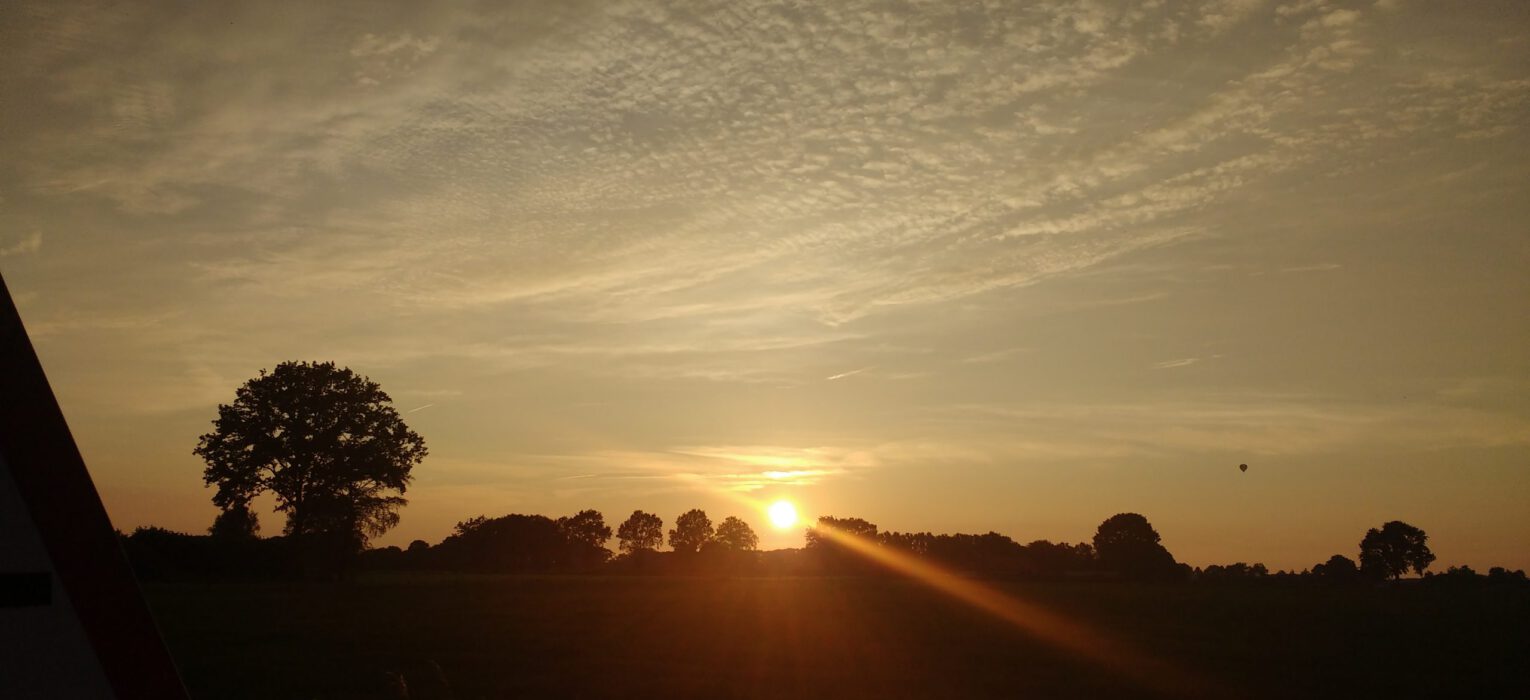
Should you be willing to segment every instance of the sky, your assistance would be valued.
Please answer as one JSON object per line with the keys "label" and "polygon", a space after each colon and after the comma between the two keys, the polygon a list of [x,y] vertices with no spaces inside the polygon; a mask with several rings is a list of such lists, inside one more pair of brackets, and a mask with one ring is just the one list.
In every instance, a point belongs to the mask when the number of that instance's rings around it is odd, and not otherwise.
{"label": "sky", "polygon": [[636,508],[673,518],[692,506],[750,521],[767,547],[800,546],[801,530],[779,532],[740,499],[792,499],[805,515],[856,516],[899,531],[999,532],[1020,540],[1084,541],[1115,512],[1144,513],[1179,559],[1196,565],[1248,561],[1297,570],[1356,548],[1366,529],[1398,518],[1427,530],[1439,565],[1530,567],[1530,12],[1525,2],[862,2],[693,1],[677,2],[287,3],[5,2],[0,19],[0,265],[115,525],[204,531],[215,513],[192,447],[240,384],[285,360],[333,360],[377,381],[429,447],[388,544],[438,540],[469,516],[601,510],[613,526]]}

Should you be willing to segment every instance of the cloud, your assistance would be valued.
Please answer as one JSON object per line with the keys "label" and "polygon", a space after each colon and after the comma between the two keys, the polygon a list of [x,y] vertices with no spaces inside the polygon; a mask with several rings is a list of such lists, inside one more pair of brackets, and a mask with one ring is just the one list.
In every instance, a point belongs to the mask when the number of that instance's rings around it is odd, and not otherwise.
{"label": "cloud", "polygon": [[976,364],[997,362],[1031,350],[1033,348],[1025,347],[1012,347],[960,358],[960,362]]}
{"label": "cloud", "polygon": [[424,60],[436,51],[440,44],[439,37],[417,38],[407,32],[394,35],[363,34],[350,49],[350,55],[359,60],[354,76],[358,85],[369,87],[381,85],[385,81],[392,80],[412,72]]}
{"label": "cloud", "polygon": [[1156,363],[1154,367],[1158,369],[1168,369],[1188,366],[1200,362],[1202,358],[1191,357],[1164,361]]}
{"label": "cloud", "polygon": [[1219,33],[1225,31],[1247,19],[1268,4],[1263,0],[1220,0],[1216,2],[1206,3],[1199,11],[1200,17],[1197,23],[1215,33]]}
{"label": "cloud", "polygon": [[1315,264],[1284,267],[1278,271],[1285,273],[1322,272],[1337,270],[1343,267],[1340,263],[1313,263]]}
{"label": "cloud", "polygon": [[[470,389],[476,402],[548,423],[592,421],[633,401],[646,419],[556,446],[574,457],[479,454],[439,462],[460,481],[550,480],[575,470],[579,489],[640,482],[646,489],[680,489],[673,473],[731,490],[789,479],[824,485],[893,460],[1114,459],[1136,452],[1354,449],[1371,439],[1412,446],[1520,444],[1516,419],[1486,410],[1405,411],[1338,396],[1140,401],[1138,384],[1095,388],[1099,357],[1082,351],[1053,366],[1058,342],[1108,348],[1126,367],[1182,368],[1209,358],[1176,354],[1251,337],[1159,339],[1166,313],[1194,321],[1258,293],[1284,300],[1306,287],[1364,280],[1359,219],[1409,218],[1387,255],[1408,256],[1410,229],[1446,220],[1468,232],[1523,219],[1518,196],[1528,90],[1518,27],[1469,8],[1440,23],[1420,3],[1379,10],[1331,3],[927,3],[894,12],[876,2],[697,1],[628,3],[299,4],[278,12],[171,3],[32,3],[26,31],[6,34],[6,104],[24,104],[0,145],[0,228],[31,235],[0,243],[7,257],[38,252],[44,230],[53,255],[36,257],[27,319],[76,388],[117,415],[207,410],[256,370],[287,358],[335,358],[389,379],[412,407]],[[789,394],[804,406],[852,392],[869,403],[839,407],[850,447],[808,448],[828,441],[799,426],[768,437],[743,437],[703,420],[663,423],[655,406],[726,416]],[[973,400],[1048,382],[1074,382],[1066,401],[939,414],[987,432],[959,445],[964,425],[857,424],[856,415],[896,407],[919,415],[948,391]],[[1449,199],[1457,209],[1436,219],[1347,197],[1407,190],[1413,203]],[[1206,291],[1208,269],[1293,272]],[[553,414],[548,396],[610,403],[586,414]],[[859,374],[912,381],[937,371],[944,381],[827,383]],[[1447,293],[1442,274],[1396,275]],[[1267,389],[1281,381],[1252,371],[1238,381]],[[1206,373],[1136,374],[1181,384]],[[1272,222],[1291,211],[1305,218],[1285,231]],[[1333,391],[1368,392],[1361,377]],[[1034,346],[1036,362],[1007,362]],[[1250,333],[1227,323],[1212,334]]]}
{"label": "cloud", "polygon": [[18,256],[35,253],[40,250],[42,242],[42,236],[40,232],[34,231],[11,243],[7,244],[0,242],[0,257]]}
{"label": "cloud", "polygon": [[[936,5],[891,15],[866,2],[794,12],[771,2],[751,3],[747,23],[725,3],[649,3],[531,13],[470,8],[348,22],[338,45],[317,49],[306,38],[328,13],[322,6],[259,21],[264,44],[208,13],[185,17],[209,33],[190,45],[148,42],[62,78],[55,89],[102,129],[65,133],[30,127],[53,157],[24,159],[32,186],[61,197],[105,197],[135,216],[188,216],[238,197],[250,208],[239,228],[265,237],[202,247],[193,263],[210,284],[259,283],[261,293],[298,297],[336,288],[371,288],[397,303],[458,309],[532,307],[613,323],[723,316],[784,307],[801,308],[807,321],[839,327],[898,307],[938,305],[1084,271],[1112,259],[1217,233],[1200,212],[1260,182],[1298,168],[1321,169],[1398,133],[1442,127],[1405,118],[1357,132],[1369,115],[1406,113],[1332,77],[1372,55],[1364,12],[1285,6],[1276,14],[1298,24],[1296,34],[1272,32],[1227,63],[1227,80],[1174,85],[1152,68],[1216,39],[1195,34],[1267,19],[1261,3],[1232,0],[1195,7],[1108,7],[1084,3],[962,9]],[[1136,81],[1173,87],[1193,110],[1149,108],[1128,125],[1111,122],[1113,90]],[[217,70],[233,73],[257,61],[267,82],[150,74],[149,66],[183,64],[186,52],[220,57]],[[68,31],[100,42],[154,16],[150,7],[67,21]],[[1500,134],[1513,125],[1513,108],[1485,97],[1461,133]],[[1325,114],[1328,124],[1303,123],[1309,113]],[[113,84],[99,110],[92,95]]]}
{"label": "cloud", "polygon": [[[201,117],[182,108],[157,122],[182,124],[180,136],[148,160],[100,164],[47,178],[53,191],[104,193],[135,213],[175,214],[203,204],[209,183],[264,193],[274,205],[307,199],[298,194],[317,177],[367,168],[407,175],[417,182],[458,182],[454,197],[405,195],[391,209],[422,207],[397,219],[415,225],[486,215],[507,204],[504,214],[538,215],[660,206],[716,200],[710,209],[694,213],[669,237],[697,239],[747,218],[756,222],[819,220],[796,237],[750,253],[749,240],[724,242],[703,267],[654,258],[655,246],[642,245],[643,267],[630,266],[620,244],[586,277],[563,270],[558,287],[586,294],[607,287],[649,309],[657,296],[715,279],[718,271],[747,270],[859,237],[871,243],[896,226],[927,240],[906,218],[916,203],[881,217],[849,219],[881,190],[914,191],[956,175],[961,161],[985,159],[970,143],[934,150],[917,128],[876,129],[870,136],[886,142],[873,149],[835,141],[841,125],[883,111],[878,102],[840,104],[831,92],[810,91],[792,98],[805,109],[787,115],[778,101],[760,102],[746,90],[716,80],[729,72],[788,72],[864,51],[870,40],[847,33],[821,46],[753,44],[738,54],[728,50],[740,28],[708,9],[613,8],[607,18],[583,17],[597,32],[566,45],[545,41],[541,52],[516,52],[515,65],[504,65],[513,87],[504,92],[456,87],[477,77],[455,69],[499,60],[490,46],[445,43],[408,32],[362,31],[346,54],[351,59],[399,59],[412,71],[397,88],[378,95],[348,94],[323,78],[344,63],[336,58],[289,68],[308,91],[330,90],[343,99],[268,102],[263,94],[212,106],[186,93],[156,101],[203,104]],[[1105,70],[1090,53],[1052,58],[1018,90],[1082,85]],[[828,318],[872,309],[881,282],[869,279],[860,290],[812,289]],[[828,24],[871,21],[871,32],[896,32],[930,51],[944,43],[933,17],[927,35],[908,33],[906,20],[826,11]],[[937,106],[944,111],[979,107],[962,102],[1004,99],[1011,87],[989,75],[974,79]],[[1131,19],[1079,12],[1071,25],[1102,51],[1127,51],[1104,27]],[[828,137],[825,156],[787,147],[778,163],[759,160],[760,149],[778,149],[788,128]],[[923,84],[957,74],[954,56],[915,62],[928,68],[912,84],[885,73],[902,101]],[[878,95],[877,80],[855,71],[828,71],[827,79]],[[506,301],[547,296],[533,284],[485,298]],[[794,30],[786,16],[768,7],[764,26]],[[1037,35],[1043,46],[1070,41],[1067,31]],[[438,251],[422,254],[434,266],[455,264]],[[713,183],[686,176],[680,169],[721,175]],[[697,124],[682,141],[671,137],[684,124]],[[905,294],[906,298],[943,298],[953,292]],[[761,116],[733,126],[728,119],[751,113]],[[355,270],[372,278],[388,267]],[[789,173],[786,190],[770,183]],[[282,268],[287,280],[310,279]],[[486,188],[470,184],[481,175]]]}
{"label": "cloud", "polygon": [[[875,468],[880,465],[875,449],[820,446],[816,447],[796,447],[757,445],[718,445],[714,446],[685,446],[653,451],[595,451],[581,454],[519,461],[557,465],[557,472],[548,472],[548,477],[571,469],[579,470],[578,477],[587,491],[612,490],[629,493],[636,482],[643,483],[641,490],[650,493],[693,490],[699,488],[723,492],[750,492],[773,486],[810,486]],[[562,473],[557,479],[571,478]]]}
{"label": "cloud", "polygon": [[1407,403],[1369,403],[1332,396],[1264,395],[1204,395],[1175,400],[1114,403],[1049,404],[1045,406],[961,405],[936,409],[972,421],[966,428],[982,435],[986,420],[1009,426],[1004,438],[983,449],[993,454],[1044,459],[1123,456],[1226,453],[1256,455],[1306,455],[1375,449],[1379,444],[1393,450],[1432,450],[1530,445],[1530,419],[1510,413],[1424,401]]}

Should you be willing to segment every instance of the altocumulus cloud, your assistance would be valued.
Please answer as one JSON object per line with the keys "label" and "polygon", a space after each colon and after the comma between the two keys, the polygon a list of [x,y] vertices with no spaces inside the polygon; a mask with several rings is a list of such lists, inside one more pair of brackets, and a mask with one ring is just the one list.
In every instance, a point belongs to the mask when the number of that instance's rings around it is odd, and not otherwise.
{"label": "altocumulus cloud", "polygon": [[[1261,449],[1336,449],[1432,426],[1445,446],[1523,444],[1523,414],[1475,406],[1445,412],[1350,402],[1342,376],[1328,395],[1269,403],[1270,386],[1246,388],[1255,407],[1151,402],[1131,384],[1215,379],[1263,357],[1256,342],[1235,361],[1196,361],[1256,330],[1221,328],[1164,348],[1100,325],[1066,355],[1003,311],[1082,278],[1123,280],[1095,295],[1048,299],[1081,319],[1172,313],[1204,270],[1257,268],[1197,255],[1243,248],[1261,230],[1279,252],[1287,234],[1259,227],[1269,212],[1313,212],[1299,225],[1340,240],[1364,216],[1411,220],[1442,191],[1465,193],[1450,230],[1496,233],[1522,216],[1522,158],[1530,81],[1524,21],[1493,6],[1397,2],[802,2],[690,0],[679,2],[128,4],[10,2],[0,9],[1,106],[9,137],[0,141],[0,232],[0,251],[70,390],[123,412],[204,411],[272,358],[336,358],[403,387],[463,393],[410,417],[422,422],[463,420],[491,400],[528,426],[527,443],[578,424],[577,441],[500,451],[467,444],[440,452],[439,468],[461,480],[551,479],[577,470],[580,489],[677,470],[736,488],[827,481],[939,447],[966,460],[982,452],[1121,458],[1120,449],[1150,449],[1166,415],[1183,419],[1162,449],[1208,451],[1228,432]],[[1267,307],[1366,272],[1349,243],[1287,256],[1268,270],[1319,274],[1238,275],[1243,282],[1282,284]],[[1266,324],[1292,362],[1376,371],[1370,358],[1302,355],[1304,334],[1343,339],[1359,313],[1334,322],[1314,304]],[[1407,196],[1397,210],[1346,205],[1344,219],[1295,194],[1305,182],[1349,186],[1369,178]],[[1087,403],[1048,408],[1049,382],[1116,382]],[[1056,427],[1002,445],[1009,420]],[[1387,279],[1421,281],[1438,293],[1453,289],[1432,270]],[[993,425],[942,406],[972,404],[996,411]],[[577,405],[595,398],[627,411],[619,421]],[[1101,449],[1092,419],[1129,438]],[[1384,247],[1403,252],[1431,232],[1410,231]],[[1129,264],[1160,277],[1133,287]],[[673,445],[776,445],[683,451]],[[782,465],[751,461],[762,454],[797,458]],[[1112,359],[1154,378],[1113,371]]]}
{"label": "altocumulus cloud", "polygon": [[21,237],[13,242],[7,242],[0,238],[0,257],[17,256],[36,252],[40,250],[42,243],[41,233],[35,231]]}
{"label": "altocumulus cloud", "polygon": [[[33,187],[60,197],[100,198],[145,217],[237,208],[240,220],[207,227],[192,261],[204,284],[234,285],[233,300],[363,286],[399,303],[454,308],[534,305],[596,322],[744,314],[789,305],[807,326],[846,324],[888,306],[940,303],[1077,270],[1144,248],[1217,232],[1203,212],[1220,200],[1282,172],[1322,175],[1406,138],[1492,135],[1512,127],[1525,84],[1461,67],[1382,82],[1366,64],[1389,54],[1381,9],[1331,7],[1326,3],[929,3],[893,11],[879,3],[690,2],[401,7],[358,14],[328,3],[236,17],[200,10],[166,23],[169,8],[146,3],[96,13],[36,6],[41,33],[9,50],[25,78],[58,77],[40,92],[46,103],[86,125],[83,130],[35,120],[7,149]],[[1175,67],[1210,51],[1223,56],[1219,71],[1189,75]],[[173,26],[195,40],[124,42],[126,33],[168,31]],[[1453,119],[1444,114],[1464,100],[1473,108]]]}

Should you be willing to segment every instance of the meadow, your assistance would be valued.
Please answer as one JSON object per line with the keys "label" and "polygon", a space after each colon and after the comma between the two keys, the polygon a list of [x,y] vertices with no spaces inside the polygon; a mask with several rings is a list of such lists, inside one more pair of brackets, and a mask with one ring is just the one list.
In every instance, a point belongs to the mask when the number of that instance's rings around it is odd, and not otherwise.
{"label": "meadow", "polygon": [[[344,583],[152,583],[144,589],[193,698],[400,698],[398,678],[403,677],[411,698],[606,697],[884,698],[889,697],[1129,697],[1150,695],[1149,690],[914,582],[884,577],[707,577],[375,575]],[[1104,582],[994,583],[1005,592],[1101,629],[1177,667],[1205,677],[1230,697],[1523,697],[1530,684],[1524,653],[1530,646],[1530,592],[1522,586],[1449,589],[1414,586],[1153,585]]]}

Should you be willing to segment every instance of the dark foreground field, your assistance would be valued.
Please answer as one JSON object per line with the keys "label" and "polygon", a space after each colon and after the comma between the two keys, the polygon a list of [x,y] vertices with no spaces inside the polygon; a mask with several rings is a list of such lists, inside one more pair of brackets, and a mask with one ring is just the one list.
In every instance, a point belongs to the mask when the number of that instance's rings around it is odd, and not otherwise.
{"label": "dark foreground field", "polygon": [[[585,697],[1111,697],[1143,694],[1136,686],[918,585],[899,580],[790,578],[483,577],[435,579],[383,579],[343,584],[152,584],[146,591],[194,698],[390,698],[389,672],[404,674],[415,698]],[[1522,697],[1529,684],[1530,596],[1522,587],[1463,590],[1159,586],[1098,584],[1003,584],[1007,592],[1107,630],[1176,665],[1214,678],[1228,695],[1259,697]]]}

